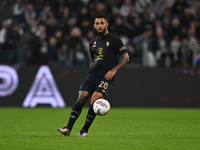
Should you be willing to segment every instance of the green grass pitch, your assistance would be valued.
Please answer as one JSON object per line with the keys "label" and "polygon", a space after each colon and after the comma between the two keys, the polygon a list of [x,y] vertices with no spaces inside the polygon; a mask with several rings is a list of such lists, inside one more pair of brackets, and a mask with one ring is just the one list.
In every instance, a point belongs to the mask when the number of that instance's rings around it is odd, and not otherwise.
{"label": "green grass pitch", "polygon": [[30,108],[22,108],[14,107],[10,108],[4,107],[0,107],[0,150],[64,150],[122,150],[200,150],[200,109],[178,108],[111,108],[110,112],[105,116],[97,116],[90,129],[88,137],[76,137],[76,136],[84,123],[87,111],[85,106],[81,115],[75,124],[70,136],[66,137],[57,132],[57,128],[65,126],[68,120],[71,109],[71,107],[64,108],[62,109],[46,107]]}

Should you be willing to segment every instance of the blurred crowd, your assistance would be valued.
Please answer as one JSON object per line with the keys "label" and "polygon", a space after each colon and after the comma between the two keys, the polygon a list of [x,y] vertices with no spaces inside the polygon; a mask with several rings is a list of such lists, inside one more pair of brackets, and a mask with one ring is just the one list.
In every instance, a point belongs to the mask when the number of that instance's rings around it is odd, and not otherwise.
{"label": "blurred crowd", "polygon": [[97,35],[93,27],[93,16],[97,13],[105,13],[109,18],[109,25],[108,30],[120,38],[124,43],[130,56],[130,60],[129,64],[134,66],[153,67],[159,66],[166,67],[184,66],[185,67],[200,67],[200,0],[0,0],[0,64],[10,64],[28,65],[39,64],[71,66],[76,65],[89,65],[90,60],[89,49],[89,42]]}

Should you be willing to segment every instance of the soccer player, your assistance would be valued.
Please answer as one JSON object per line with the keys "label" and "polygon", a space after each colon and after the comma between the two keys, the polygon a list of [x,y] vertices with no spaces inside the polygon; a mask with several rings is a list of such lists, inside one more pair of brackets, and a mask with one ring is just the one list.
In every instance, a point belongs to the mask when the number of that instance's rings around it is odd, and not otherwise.
{"label": "soccer player", "polygon": [[[108,25],[109,25],[107,16],[101,13],[95,15],[94,20],[94,27],[99,35],[92,40],[89,44],[91,59],[90,64],[90,68],[89,72],[87,76],[84,80],[81,86],[79,91],[79,95],[77,101],[73,107],[70,116],[68,123],[66,127],[57,129],[60,133],[66,136],[70,135],[72,128],[75,122],[81,113],[83,107],[87,100],[91,97],[90,105],[86,119],[85,123],[79,134],[76,136],[84,137],[88,137],[88,131],[92,123],[96,116],[93,110],[93,105],[96,100],[102,98],[107,99],[114,85],[116,72],[121,68],[127,64],[129,60],[129,56],[122,42],[119,38],[112,34],[108,32]],[[121,59],[118,63],[118,55],[121,55]]]}

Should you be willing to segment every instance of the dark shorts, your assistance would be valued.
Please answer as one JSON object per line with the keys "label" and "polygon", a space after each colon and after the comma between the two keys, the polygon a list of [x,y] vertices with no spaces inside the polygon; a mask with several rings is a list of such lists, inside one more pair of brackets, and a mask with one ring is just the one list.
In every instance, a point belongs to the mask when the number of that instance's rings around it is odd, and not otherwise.
{"label": "dark shorts", "polygon": [[84,80],[80,88],[80,91],[86,91],[93,94],[93,92],[96,92],[94,91],[101,93],[105,96],[105,99],[108,99],[110,93],[112,88],[114,87],[114,80],[107,80],[104,78],[100,78],[94,77],[96,78],[89,76],[87,76]]}

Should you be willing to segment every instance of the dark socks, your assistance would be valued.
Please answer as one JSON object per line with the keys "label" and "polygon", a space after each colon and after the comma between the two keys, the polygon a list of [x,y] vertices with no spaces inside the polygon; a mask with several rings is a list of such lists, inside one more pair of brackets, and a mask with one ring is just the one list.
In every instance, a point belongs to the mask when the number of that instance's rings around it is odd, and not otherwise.
{"label": "dark socks", "polygon": [[83,130],[87,132],[88,132],[88,130],[94,120],[96,116],[96,115],[93,110],[93,105],[90,104],[90,108],[89,108],[85,123],[85,124],[82,129]]}
{"label": "dark socks", "polygon": [[73,126],[75,122],[79,116],[81,112],[84,105],[84,104],[77,102],[76,102],[72,109],[68,123],[68,125],[66,127],[71,131]]}

